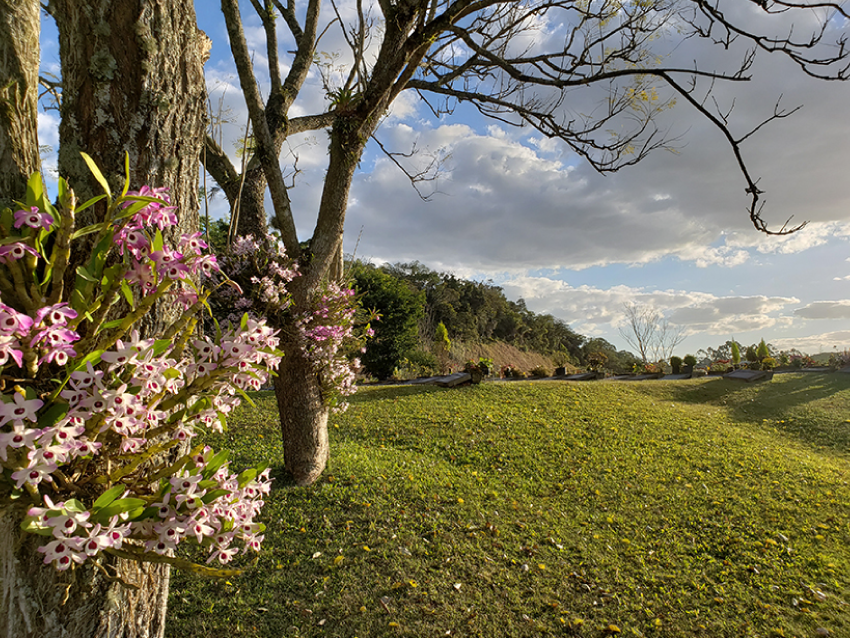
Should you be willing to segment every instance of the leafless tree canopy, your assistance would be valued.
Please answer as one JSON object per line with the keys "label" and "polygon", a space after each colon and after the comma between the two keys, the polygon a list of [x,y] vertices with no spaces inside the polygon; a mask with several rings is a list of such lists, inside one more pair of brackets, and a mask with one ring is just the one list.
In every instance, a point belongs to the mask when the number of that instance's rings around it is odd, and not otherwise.
{"label": "leafless tree canopy", "polygon": [[652,307],[631,303],[623,305],[627,322],[625,327],[620,328],[620,333],[630,346],[635,349],[644,362],[655,361],[667,361],[673,356],[675,349],[685,338],[684,329],[671,323]]}
{"label": "leafless tree canopy", "polygon": [[[743,0],[378,0],[376,5],[357,0],[354,23],[345,23],[342,9],[332,0],[326,17],[318,0],[250,0],[266,29],[271,91],[266,104],[262,101],[243,34],[237,0],[221,0],[234,54],[258,143],[254,165],[263,164],[273,197],[276,223],[288,245],[297,254],[297,239],[284,180],[279,175],[277,158],[286,136],[306,130],[338,127],[357,132],[339,151],[359,156],[390,104],[404,90],[416,91],[437,115],[451,113],[458,103],[468,102],[484,115],[515,125],[530,125],[548,137],[560,139],[602,173],[640,162],[652,150],[667,147],[673,140],[657,126],[656,115],[679,99],[710,121],[724,137],[741,172],[751,221],[762,232],[780,234],[792,232],[801,226],[770,230],[762,218],[762,193],[742,154],[741,144],[765,123],[790,115],[778,105],[753,129],[734,134],[729,108],[713,100],[716,84],[746,82],[757,53],[786,56],[806,75],[831,80],[844,80],[850,72],[844,28],[849,13],[838,3]],[[317,42],[326,29],[341,29],[349,48],[346,71],[334,82],[333,74],[325,74],[328,108],[324,112],[289,119],[287,115],[316,57]],[[695,38],[727,50],[729,58],[721,69],[697,60],[687,66],[671,65],[658,42],[676,43]],[[332,145],[325,204],[345,207],[348,163],[334,164]],[[238,174],[211,138],[206,151],[216,179],[233,183]],[[343,211],[323,208],[315,233],[340,230]],[[277,28],[282,23],[296,43],[295,50],[279,52]],[[281,78],[281,61],[289,72]]]}

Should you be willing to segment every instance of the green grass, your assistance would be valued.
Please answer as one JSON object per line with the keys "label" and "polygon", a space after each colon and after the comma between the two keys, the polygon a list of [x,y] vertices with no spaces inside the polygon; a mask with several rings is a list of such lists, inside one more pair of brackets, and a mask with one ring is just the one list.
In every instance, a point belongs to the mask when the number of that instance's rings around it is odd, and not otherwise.
{"label": "green grass", "polygon": [[[312,488],[276,487],[263,510],[268,532],[258,564],[240,577],[218,582],[180,573],[173,576],[168,635],[174,637],[269,637],[606,636],[723,637],[815,636],[819,627],[836,636],[850,636],[850,471],[850,375],[785,374],[757,386],[719,379],[668,382],[571,384],[560,382],[493,383],[450,390],[419,386],[367,388],[354,397],[350,411],[332,422],[332,462],[324,477]],[[281,452],[273,397],[258,395],[258,407],[234,414],[230,432],[214,443],[233,448],[235,466],[271,458],[279,468]]]}

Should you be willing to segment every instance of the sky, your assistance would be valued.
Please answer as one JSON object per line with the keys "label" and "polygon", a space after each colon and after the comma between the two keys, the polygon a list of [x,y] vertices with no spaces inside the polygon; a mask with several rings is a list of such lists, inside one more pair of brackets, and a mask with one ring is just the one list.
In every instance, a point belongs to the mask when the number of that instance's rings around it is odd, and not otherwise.
{"label": "sky", "polygon": [[[809,223],[803,230],[785,237],[764,236],[749,223],[745,185],[729,147],[717,129],[682,101],[658,116],[657,123],[675,139],[675,151],[659,150],[635,166],[602,176],[562,143],[548,139],[534,130],[489,120],[465,106],[437,120],[414,94],[403,93],[382,122],[376,137],[394,152],[419,151],[409,162],[413,169],[441,159],[437,178],[419,188],[430,197],[424,202],[403,173],[370,142],[353,186],[346,219],[345,251],[375,264],[418,261],[432,269],[500,286],[509,299],[524,299],[529,310],[553,315],[588,337],[603,337],[619,348],[629,348],[620,331],[625,325],[625,303],[653,307],[688,335],[676,352],[681,355],[736,339],[747,346],[763,339],[781,349],[797,348],[811,354],[850,347],[850,82],[815,81],[783,58],[763,55],[756,57],[751,82],[715,87],[718,105],[729,112],[730,129],[738,136],[773,113],[777,99],[783,108],[803,107],[791,116],[771,123],[745,142],[741,150],[767,201],[763,216],[770,227],[780,228],[788,217]],[[211,105],[229,120],[218,132],[236,164],[237,141],[247,119],[218,4],[197,0],[199,24],[214,44],[205,70]],[[280,161],[290,171],[296,157],[299,172],[291,195],[300,237],[311,236],[327,158],[327,135],[319,131],[291,140]],[[657,52],[675,64],[730,68],[739,60],[724,50],[670,37],[655,43]],[[248,2],[243,3],[246,33],[258,70],[267,66],[263,31]],[[320,112],[326,103],[318,71],[313,70],[293,116]],[[50,20],[45,18],[42,39],[42,70],[58,74],[58,48]],[[330,29],[319,45],[320,53],[345,63],[345,44],[338,30]],[[58,148],[56,112],[40,113],[40,144]],[[527,35],[529,46],[542,46],[559,35],[561,25],[543,22]],[[210,204],[213,217],[228,215],[227,203],[219,197]],[[586,98],[579,95],[564,108],[587,108]],[[737,3],[737,10],[755,12],[755,3]],[[342,16],[351,15],[352,2],[341,2]],[[55,166],[55,153],[47,154],[44,167]],[[831,27],[849,28],[836,20]]]}

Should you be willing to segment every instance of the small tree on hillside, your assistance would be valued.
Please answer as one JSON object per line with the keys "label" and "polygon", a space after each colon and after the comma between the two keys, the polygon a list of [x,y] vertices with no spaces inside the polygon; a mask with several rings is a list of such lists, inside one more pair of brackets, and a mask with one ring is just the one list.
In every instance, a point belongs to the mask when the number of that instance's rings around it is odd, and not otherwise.
{"label": "small tree on hillside", "polygon": [[741,356],[740,352],[740,348],[737,342],[733,340],[731,346],[731,360],[734,365],[738,365],[740,362]]}
{"label": "small tree on hillside", "polygon": [[770,356],[769,348],[763,338],[759,343],[756,352],[758,361],[762,361]]}
{"label": "small tree on hillside", "polygon": [[620,333],[632,347],[636,349],[644,363],[649,362],[651,356],[653,361],[665,361],[669,359],[677,346],[685,339],[684,328],[672,324],[652,307],[633,303],[624,305],[627,322],[626,328],[620,328]]}
{"label": "small tree on hillside", "polygon": [[443,322],[439,322],[436,329],[434,345],[435,353],[442,373],[448,372],[450,365],[450,353],[452,345],[446,326]]}

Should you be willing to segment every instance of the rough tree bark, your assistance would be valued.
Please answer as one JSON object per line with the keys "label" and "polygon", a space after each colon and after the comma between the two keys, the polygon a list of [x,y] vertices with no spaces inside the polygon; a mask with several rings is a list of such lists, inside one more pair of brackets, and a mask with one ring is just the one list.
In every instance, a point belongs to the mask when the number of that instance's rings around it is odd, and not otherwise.
{"label": "rough tree bark", "polygon": [[[12,511],[0,516],[0,637],[10,638],[161,638],[164,634],[165,614],[168,594],[169,574],[167,565],[140,564],[133,561],[116,561],[108,573],[90,567],[61,573],[42,563],[42,555],[36,551],[40,540],[30,535],[22,537],[19,527],[21,514]],[[129,589],[114,576],[136,588]]]}
{"label": "rough tree bark", "polygon": [[328,419],[329,410],[323,399],[321,382],[313,369],[312,362],[306,358],[299,342],[293,335],[294,331],[285,327],[280,334],[284,358],[278,368],[278,375],[274,379],[274,389],[279,411],[282,437],[284,444],[284,466],[296,484],[302,486],[310,485],[317,480],[326,467],[329,459]]}
{"label": "rough tree bark", "polygon": [[0,15],[5,16],[0,22],[0,208],[13,206],[13,200],[20,198],[25,191],[27,178],[39,168],[39,146],[37,136],[38,68],[39,52],[40,8],[38,0],[0,0]]}
{"label": "rough tree bark", "polygon": [[[125,153],[129,155],[131,189],[146,185],[168,188],[172,204],[178,207],[178,225],[164,233],[166,240],[173,243],[182,234],[199,230],[198,171],[206,119],[206,91],[202,68],[210,50],[210,41],[197,26],[192,0],[134,0],[115,2],[108,0],[51,0],[49,7],[58,27],[63,88],[60,128],[59,171],[82,201],[102,191],[79,154],[85,152],[92,156],[115,192],[123,186]],[[174,317],[169,308],[159,305],[140,327],[149,335],[162,331]],[[88,224],[101,215],[106,207],[92,207],[90,216],[82,220]]]}
{"label": "rough tree bark", "polygon": [[[176,234],[198,229],[198,175],[206,114],[203,66],[209,51],[209,39],[197,28],[193,0],[51,0],[46,7],[58,26],[62,75],[62,92],[59,159],[61,171],[81,200],[102,192],[79,155],[84,151],[93,157],[114,189],[119,192],[123,184],[124,154],[129,152],[132,186],[168,187],[180,221]],[[9,508],[0,519],[0,605],[0,636],[19,638],[162,638],[169,580],[168,566],[113,559],[105,560],[102,570],[87,566],[62,573],[42,564],[35,550],[40,540],[22,533],[18,527],[23,513]],[[159,308],[145,330],[154,335],[168,320],[167,309]],[[87,218],[77,224],[91,223],[101,211],[93,207]],[[129,588],[115,580],[115,576],[137,587]],[[0,21],[8,22],[8,15],[0,12]]]}

